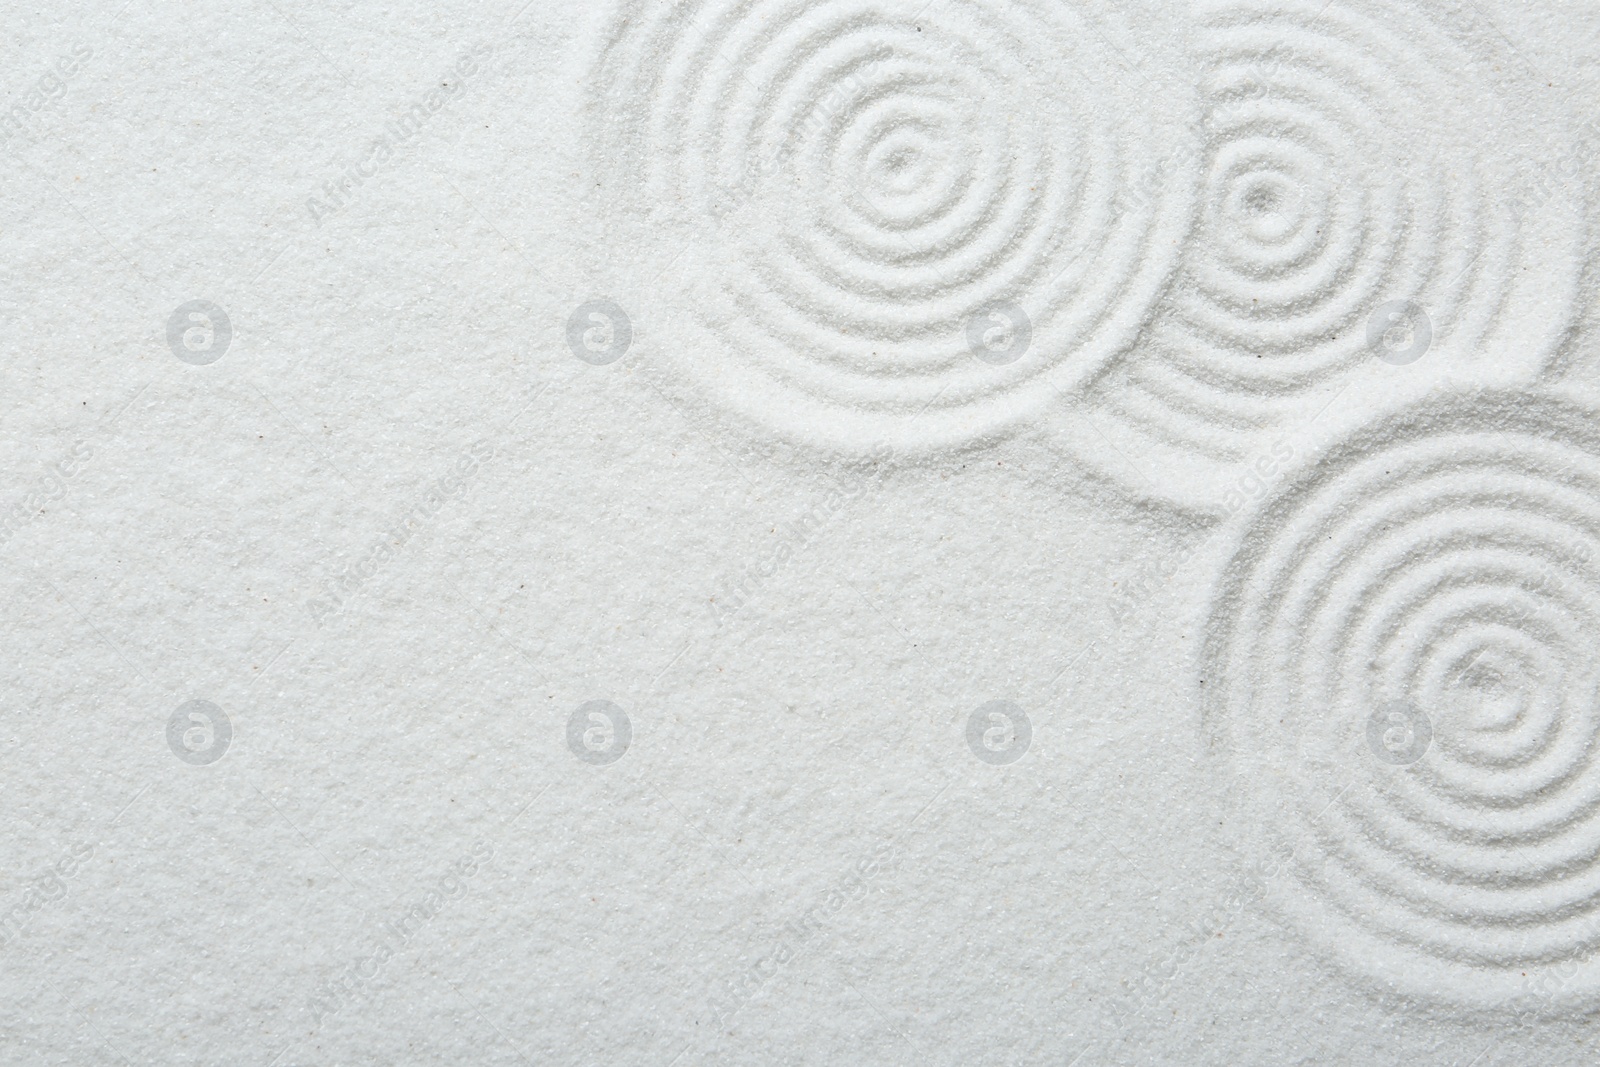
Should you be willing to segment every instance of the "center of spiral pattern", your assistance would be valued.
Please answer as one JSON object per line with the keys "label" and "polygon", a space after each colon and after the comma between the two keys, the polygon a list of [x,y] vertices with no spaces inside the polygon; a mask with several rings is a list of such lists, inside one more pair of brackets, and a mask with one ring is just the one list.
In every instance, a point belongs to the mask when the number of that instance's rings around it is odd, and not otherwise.
{"label": "center of spiral pattern", "polygon": [[[948,0],[632,0],[624,4],[599,54],[595,84],[596,168],[615,211],[644,213],[694,290],[662,303],[687,306],[712,343],[688,337],[686,367],[723,400],[771,426],[819,443],[857,446],[884,440],[910,448],[970,441],[1012,424],[1099,372],[1132,343],[1172,271],[1191,218],[1199,153],[1174,151],[1194,138],[1197,92],[1170,37],[1140,26],[1140,70],[1130,67],[1132,31],[1109,2]],[[1013,360],[974,358],[967,331],[975,316],[1000,304],[1026,315],[1031,344]]]}
{"label": "center of spiral pattern", "polygon": [[1591,646],[1600,629],[1600,438],[1591,415],[1552,401],[1493,394],[1410,412],[1317,465],[1263,512],[1231,567],[1208,636],[1206,679],[1214,744],[1239,762],[1243,809],[1273,829],[1294,871],[1278,902],[1353,966],[1420,993],[1483,1001],[1512,999],[1530,975],[1559,966],[1570,992],[1600,990],[1600,665]]}
{"label": "center of spiral pattern", "polygon": [[[1273,436],[1308,423],[1339,390],[1373,380],[1376,358],[1408,369],[1371,388],[1415,398],[1463,374],[1505,386],[1530,382],[1552,357],[1575,310],[1583,251],[1582,192],[1545,179],[1571,151],[1566,121],[1517,85],[1489,30],[1443,21],[1428,6],[1391,0],[1201,0],[1191,35],[1205,65],[1204,182],[1197,225],[1171,290],[1154,320],[1142,357],[1119,365],[1095,388],[1116,450],[1138,459],[1140,490],[1201,510],[1215,510],[1231,471],[1263,452]],[[1526,142],[1513,144],[1481,135],[1490,122],[1517,129]],[[1406,329],[1387,329],[1382,320],[1395,308],[1406,308]],[[1096,434],[1083,452],[1092,463],[1102,442]]]}

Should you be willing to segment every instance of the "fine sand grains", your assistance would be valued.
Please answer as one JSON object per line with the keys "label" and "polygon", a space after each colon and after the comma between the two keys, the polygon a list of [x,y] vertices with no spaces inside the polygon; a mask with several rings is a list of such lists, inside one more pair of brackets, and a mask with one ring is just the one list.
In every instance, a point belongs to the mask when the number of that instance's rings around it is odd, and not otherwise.
{"label": "fine sand grains", "polygon": [[[1600,994],[1600,674],[1600,418],[1540,391],[1578,316],[1588,232],[1569,122],[1499,34],[1469,11],[1378,0],[1233,0],[1158,11],[1133,4],[1039,0],[625,0],[594,42],[587,105],[599,201],[617,222],[663,356],[713,410],[740,415],[744,432],[843,454],[933,454],[1039,429],[1118,493],[1234,538],[1201,641],[1207,750],[1240,818],[1230,844],[1280,867],[1267,895],[1303,937],[1359,976],[1451,1004],[1507,1005],[1553,974],[1565,1004]],[[1231,490],[1268,453],[1294,462],[1241,513]]]}
{"label": "fine sand grains", "polygon": [[904,451],[967,443],[1019,425],[1100,371],[1133,344],[1175,268],[1195,207],[1199,85],[1168,19],[1132,20],[1114,4],[959,0],[709,0],[672,4],[625,3],[597,48],[592,99],[595,161],[611,211],[648,220],[650,241],[635,251],[659,272],[663,320],[689,317],[676,359],[718,402],[803,443],[857,450],[881,442]]}
{"label": "fine sand grains", "polygon": [[1430,403],[1373,427],[1303,470],[1239,528],[1236,554],[1219,587],[1206,636],[1203,674],[1210,751],[1237,784],[1233,804],[1245,848],[1291,858],[1272,896],[1331,956],[1410,993],[1486,1006],[1506,1006],[1553,974],[1567,1002],[1593,998],[1600,978],[1600,669],[1593,645],[1600,632],[1600,424],[1588,410],[1518,394],[1472,394]]}

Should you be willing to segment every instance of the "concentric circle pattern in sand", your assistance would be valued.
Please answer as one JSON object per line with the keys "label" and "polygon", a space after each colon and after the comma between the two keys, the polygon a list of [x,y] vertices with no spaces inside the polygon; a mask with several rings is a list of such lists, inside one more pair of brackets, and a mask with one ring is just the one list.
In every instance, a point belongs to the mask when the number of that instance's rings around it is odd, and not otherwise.
{"label": "concentric circle pattern in sand", "polygon": [[[1186,145],[1198,130],[1197,81],[1147,11],[1121,17],[1116,3],[1031,0],[636,0],[624,4],[597,56],[591,123],[597,132],[596,171],[607,205],[647,221],[664,309],[688,304],[704,334],[671,347],[704,386],[763,425],[812,442],[849,446],[883,442],[911,448],[974,440],[1027,416],[1100,370],[1132,343],[1171,273],[1193,216],[1198,154]],[[996,333],[1001,360],[975,358],[968,337]],[[1026,323],[973,320],[997,305],[1021,309]],[[1026,350],[1017,356],[1007,331],[1026,330]]]}
{"label": "concentric circle pattern in sand", "polygon": [[1489,394],[1410,412],[1350,441],[1301,475],[1254,517],[1223,580],[1208,630],[1203,676],[1209,739],[1235,766],[1241,822],[1253,841],[1265,826],[1282,867],[1272,895],[1302,930],[1349,966],[1412,993],[1480,1005],[1507,1004],[1536,987],[1579,1001],[1600,991],[1600,512],[1600,420],[1595,413],[1515,394]]}
{"label": "concentric circle pattern in sand", "polygon": [[[1460,9],[1449,15],[1449,27],[1431,20],[1423,5],[1382,0],[1246,0],[1202,6],[1194,33],[1205,73],[1206,147],[1199,219],[1174,286],[1140,355],[1104,382],[1098,393],[1119,447],[1175,497],[1200,508],[1216,504],[1215,474],[1264,449],[1271,436],[1305,423],[1342,385],[1380,379],[1383,391],[1416,396],[1449,377],[1506,385],[1529,382],[1546,366],[1575,309],[1583,236],[1582,195],[1571,179],[1577,168],[1556,165],[1570,144],[1543,80],[1517,74],[1503,39]],[[1384,365],[1369,344],[1376,312],[1405,301],[1421,310],[1417,361],[1401,368]],[[1516,128],[1522,141],[1482,137],[1483,129]]]}

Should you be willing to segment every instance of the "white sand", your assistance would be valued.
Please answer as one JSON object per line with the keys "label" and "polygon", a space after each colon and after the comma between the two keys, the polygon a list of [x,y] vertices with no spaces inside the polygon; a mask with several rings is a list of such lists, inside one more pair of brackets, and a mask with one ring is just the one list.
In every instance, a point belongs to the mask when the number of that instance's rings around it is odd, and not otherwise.
{"label": "white sand", "polygon": [[6,271],[0,571],[8,612],[1,651],[0,1064],[1256,1064],[1593,1065],[1600,1055],[1600,349],[1593,211],[1600,154],[1600,10],[1562,0],[1506,5],[1357,0],[1164,4],[1134,0],[542,0],[529,4],[151,5],[8,10],[0,267]]}

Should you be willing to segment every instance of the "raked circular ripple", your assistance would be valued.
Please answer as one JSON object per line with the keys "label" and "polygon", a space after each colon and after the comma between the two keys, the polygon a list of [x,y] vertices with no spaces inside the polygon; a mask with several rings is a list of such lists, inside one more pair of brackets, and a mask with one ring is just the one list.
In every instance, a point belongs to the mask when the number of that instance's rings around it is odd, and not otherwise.
{"label": "raked circular ripple", "polygon": [[1417,365],[1390,376],[1398,389],[1429,388],[1445,375],[1484,377],[1503,385],[1530,380],[1545,366],[1574,313],[1583,245],[1582,193],[1575,182],[1564,125],[1549,106],[1555,90],[1511,70],[1505,42],[1461,8],[1443,26],[1415,3],[1360,0],[1247,0],[1201,6],[1195,38],[1206,72],[1206,172],[1197,227],[1147,353],[1102,388],[1102,401],[1136,437],[1125,448],[1146,455],[1145,468],[1194,485],[1184,457],[1231,464],[1265,448],[1263,432],[1307,422],[1334,387],[1378,370],[1368,337],[1373,315],[1387,303],[1408,301],[1423,309],[1433,336]]}
{"label": "raked circular ripple", "polygon": [[1348,443],[1300,476],[1254,518],[1222,583],[1208,632],[1203,679],[1212,744],[1236,762],[1241,823],[1252,838],[1265,826],[1286,863],[1273,895],[1304,931],[1347,964],[1409,992],[1483,1006],[1510,1004],[1531,987],[1562,1001],[1590,1002],[1600,987],[1600,572],[1600,414],[1510,393],[1469,396],[1408,413]]}
{"label": "raked circular ripple", "polygon": [[[1113,3],[1046,0],[637,0],[623,5],[598,53],[592,101],[596,175],[611,206],[646,222],[664,273],[646,287],[666,291],[662,306],[687,305],[715,339],[670,347],[722,401],[789,435],[837,447],[884,443],[910,448],[972,441],[1014,422],[1096,373],[1133,342],[1172,271],[1194,209],[1196,161],[1177,150],[1198,126],[1195,81],[1146,13],[1121,19]],[[1014,363],[975,358],[968,340],[974,317],[997,305],[1021,308],[1032,336]],[[986,315],[976,332],[1007,348],[1007,320]]]}

